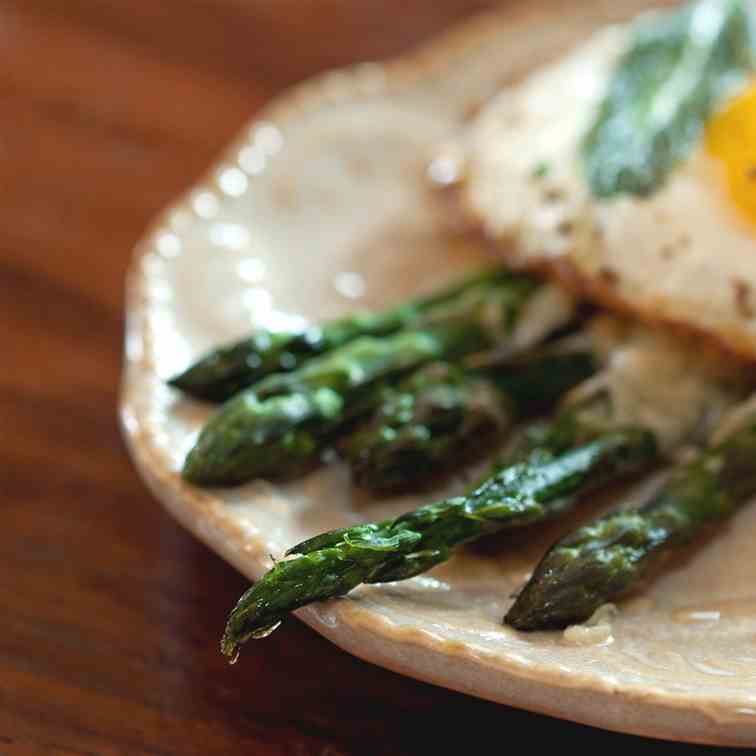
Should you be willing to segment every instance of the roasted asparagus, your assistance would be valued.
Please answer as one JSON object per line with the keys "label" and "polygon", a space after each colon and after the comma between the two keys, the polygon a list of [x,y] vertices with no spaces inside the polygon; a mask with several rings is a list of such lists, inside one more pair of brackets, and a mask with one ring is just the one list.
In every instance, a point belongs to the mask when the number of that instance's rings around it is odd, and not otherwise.
{"label": "roasted asparagus", "polygon": [[710,523],[727,518],[756,494],[756,413],[752,413],[742,427],[721,443],[702,452],[692,461],[677,467],[661,490],[642,506],[614,511],[581,527],[555,544],[545,555],[506,616],[505,621],[519,630],[560,628],[587,620],[599,606],[630,590],[661,555],[694,538]]}
{"label": "roasted asparagus", "polygon": [[225,401],[240,391],[271,374],[299,369],[311,358],[339,348],[361,337],[381,337],[393,334],[401,330],[422,328],[467,290],[510,282],[515,287],[531,289],[536,285],[532,279],[498,268],[473,275],[434,294],[380,312],[360,312],[317,326],[311,326],[302,330],[281,332],[261,331],[247,338],[211,351],[184,371],[169,380],[169,384],[196,398],[217,402]]}

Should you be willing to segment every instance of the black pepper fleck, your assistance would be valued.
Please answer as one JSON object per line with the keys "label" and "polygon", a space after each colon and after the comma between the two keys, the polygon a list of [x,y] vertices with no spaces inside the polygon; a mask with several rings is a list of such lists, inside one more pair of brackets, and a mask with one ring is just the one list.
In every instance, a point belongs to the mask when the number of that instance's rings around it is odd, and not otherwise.
{"label": "black pepper fleck", "polygon": [[681,234],[677,241],[677,247],[682,250],[683,250],[690,246],[691,240],[690,236],[686,234]]}
{"label": "black pepper fleck", "polygon": [[741,316],[749,319],[753,318],[756,314],[751,298],[751,287],[749,283],[739,278],[735,278],[732,283],[734,291],[736,309]]}
{"label": "black pepper fleck", "polygon": [[598,273],[601,280],[608,285],[613,286],[617,285],[620,280],[619,274],[612,268],[608,266],[603,266],[599,269]]}
{"label": "black pepper fleck", "polygon": [[564,198],[564,191],[557,187],[549,187],[544,190],[543,194],[543,198],[545,202],[552,203],[556,203],[560,201]]}

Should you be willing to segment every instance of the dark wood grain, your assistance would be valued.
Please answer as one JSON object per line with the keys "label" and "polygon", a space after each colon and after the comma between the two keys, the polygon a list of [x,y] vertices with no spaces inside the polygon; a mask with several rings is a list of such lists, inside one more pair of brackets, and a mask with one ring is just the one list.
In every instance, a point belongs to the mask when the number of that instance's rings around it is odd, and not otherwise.
{"label": "dark wood grain", "polygon": [[[353,659],[295,621],[245,654],[242,663],[230,669],[218,654],[217,640],[226,613],[246,584],[242,577],[174,524],[140,483],[123,449],[115,414],[121,359],[123,281],[132,246],[152,216],[200,173],[253,112],[284,86],[326,67],[396,53],[486,4],[457,0],[309,0],[20,0],[0,3],[0,293],[3,354],[0,387],[3,528],[0,540],[2,623],[0,634],[0,754],[369,754],[438,753],[503,748],[527,738],[530,748],[548,747],[555,736],[562,747],[639,746],[644,742],[512,710],[406,679]],[[690,749],[668,744],[665,752]]]}

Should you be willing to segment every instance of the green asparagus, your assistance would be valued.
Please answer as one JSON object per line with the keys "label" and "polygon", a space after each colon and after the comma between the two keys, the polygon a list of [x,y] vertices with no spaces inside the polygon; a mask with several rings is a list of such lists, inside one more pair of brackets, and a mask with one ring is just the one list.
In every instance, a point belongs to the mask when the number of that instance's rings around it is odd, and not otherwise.
{"label": "green asparagus", "polygon": [[751,414],[750,418],[725,441],[703,452],[691,462],[678,466],[662,489],[642,506],[613,512],[581,527],[555,544],[545,555],[506,616],[505,621],[519,630],[560,628],[587,620],[598,607],[633,588],[651,565],[663,554],[695,537],[710,523],[727,518],[756,494],[756,414]]}
{"label": "green asparagus", "polygon": [[228,401],[204,428],[184,464],[183,475],[186,480],[200,485],[221,485],[238,484],[257,477],[283,478],[298,474],[315,460],[333,435],[356,417],[374,407],[379,395],[376,389],[380,382],[397,378],[433,360],[458,358],[467,354],[493,348],[506,338],[535,285],[529,279],[505,278],[496,283],[470,288],[435,313],[434,319],[424,330],[404,331],[383,338],[361,337],[340,348],[309,361],[299,370],[272,375]]}
{"label": "green asparagus", "polygon": [[221,645],[223,653],[235,659],[242,642],[270,634],[288,613],[309,603],[343,595],[362,583],[390,582],[410,578],[447,560],[456,547],[485,535],[528,525],[559,514],[572,506],[585,491],[645,467],[655,459],[657,451],[654,435],[644,429],[627,427],[601,432],[587,442],[560,453],[572,428],[574,441],[590,430],[582,426],[572,412],[565,422],[557,421],[551,429],[541,428],[542,446],[529,449],[522,460],[504,467],[467,494],[422,507],[392,520],[355,526],[319,535],[296,546],[262,578],[242,596],[229,618]]}
{"label": "green asparagus", "polygon": [[378,408],[367,423],[347,438],[342,448],[357,482],[374,490],[387,491],[400,489],[423,482],[472,458],[502,437],[512,424],[526,414],[550,406],[566,391],[589,376],[595,367],[589,351],[542,352],[504,364],[473,370],[446,363],[434,363],[416,372],[396,386],[386,388]]}
{"label": "green asparagus", "polygon": [[225,401],[240,391],[271,374],[299,369],[309,359],[338,348],[362,336],[383,337],[408,328],[417,329],[432,321],[435,314],[468,290],[511,281],[515,285],[533,288],[534,284],[528,277],[500,269],[479,273],[427,297],[416,300],[382,312],[361,312],[318,326],[314,326],[298,331],[277,332],[263,331],[235,343],[213,350],[180,374],[169,380],[169,384],[197,398],[217,402]]}

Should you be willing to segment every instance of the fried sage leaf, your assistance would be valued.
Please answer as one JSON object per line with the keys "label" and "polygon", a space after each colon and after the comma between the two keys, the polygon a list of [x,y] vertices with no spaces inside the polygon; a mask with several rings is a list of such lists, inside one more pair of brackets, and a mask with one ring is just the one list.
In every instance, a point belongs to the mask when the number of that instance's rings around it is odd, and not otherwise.
{"label": "fried sage leaf", "polygon": [[721,102],[751,74],[756,66],[753,33],[753,10],[749,0],[700,0],[679,10],[640,19],[636,24],[630,47],[619,60],[594,123],[583,141],[582,151],[586,173],[592,193],[600,199],[622,194],[647,196],[659,188],[676,165],[685,158],[702,134],[706,122]]}

